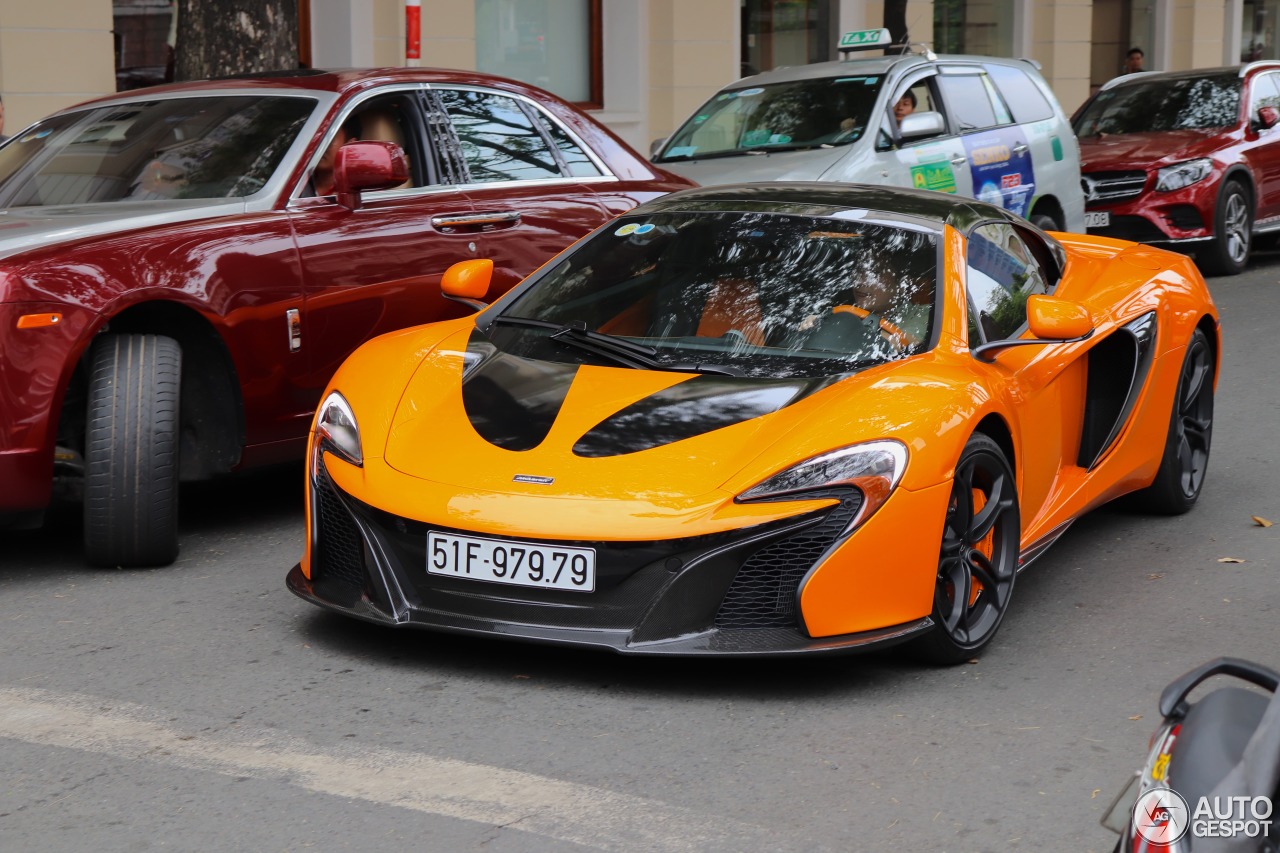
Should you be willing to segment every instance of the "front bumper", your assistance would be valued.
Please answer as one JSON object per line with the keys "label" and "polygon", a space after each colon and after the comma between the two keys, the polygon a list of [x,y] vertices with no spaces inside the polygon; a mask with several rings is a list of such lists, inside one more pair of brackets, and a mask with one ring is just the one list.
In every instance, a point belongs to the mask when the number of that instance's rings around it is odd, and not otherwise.
{"label": "front bumper", "polygon": [[862,496],[850,489],[831,493],[832,506],[791,518],[716,534],[653,542],[559,542],[597,550],[597,590],[586,599],[584,593],[508,586],[426,573],[426,535],[431,531],[471,534],[400,517],[365,504],[339,489],[321,467],[311,481],[311,543],[308,573],[296,565],[287,577],[288,588],[304,599],[331,610],[375,623],[606,649],[626,654],[751,656],[804,654],[856,650],[899,643],[933,627],[929,618],[863,632],[813,638],[804,630],[799,608],[800,587],[811,571],[847,538],[845,530],[860,508]]}
{"label": "front bumper", "polygon": [[[1088,235],[1132,241],[1170,248],[1195,249],[1197,244],[1212,240],[1214,236],[1214,219],[1221,176],[1217,174],[1184,188],[1170,192],[1156,192],[1154,188],[1156,177],[1154,172],[1147,175],[1139,193],[1134,197],[1116,200],[1089,199],[1086,203],[1086,213],[1107,212],[1111,218],[1108,227],[1087,227]],[[1086,173],[1085,177],[1105,186],[1106,177],[1114,173]]]}

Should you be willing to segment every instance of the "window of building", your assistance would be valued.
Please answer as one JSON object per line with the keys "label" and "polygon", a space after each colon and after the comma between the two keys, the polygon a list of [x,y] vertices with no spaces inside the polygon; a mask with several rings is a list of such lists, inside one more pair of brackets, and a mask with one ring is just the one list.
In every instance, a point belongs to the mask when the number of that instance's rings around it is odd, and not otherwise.
{"label": "window of building", "polygon": [[741,0],[741,76],[749,76],[781,66],[802,65],[834,59],[836,16],[831,0]]}
{"label": "window of building", "polygon": [[172,81],[174,69],[173,51],[176,1],[172,0],[113,0],[113,29],[117,91],[125,91]]}
{"label": "window of building", "polygon": [[1241,61],[1245,62],[1266,59],[1280,59],[1280,52],[1277,48],[1277,24],[1280,13],[1280,0],[1244,0],[1242,7],[1241,38]]}
{"label": "window of building", "polygon": [[601,0],[476,0],[477,67],[480,71],[516,79],[538,86],[582,107],[596,109],[603,106],[602,67]]}
{"label": "window of building", "polygon": [[934,48],[938,53],[979,55],[1008,57],[1013,56],[1014,0],[934,0]]}

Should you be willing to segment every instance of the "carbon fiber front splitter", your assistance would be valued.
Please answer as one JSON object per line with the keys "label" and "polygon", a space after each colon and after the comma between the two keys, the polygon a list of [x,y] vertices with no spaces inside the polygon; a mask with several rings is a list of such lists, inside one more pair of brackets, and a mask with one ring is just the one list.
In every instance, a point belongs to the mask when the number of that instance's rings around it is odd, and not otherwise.
{"label": "carbon fiber front splitter", "polygon": [[386,626],[417,628],[550,644],[605,649],[624,654],[696,657],[703,656],[746,657],[802,655],[863,651],[904,642],[930,629],[934,624],[929,618],[873,631],[813,639],[792,628],[712,629],[693,634],[654,641],[631,642],[631,630],[554,627],[504,622],[419,609],[404,610],[398,619],[381,609],[365,595],[343,586],[328,590],[307,578],[298,564],[287,575],[287,587],[304,600],[342,614]]}

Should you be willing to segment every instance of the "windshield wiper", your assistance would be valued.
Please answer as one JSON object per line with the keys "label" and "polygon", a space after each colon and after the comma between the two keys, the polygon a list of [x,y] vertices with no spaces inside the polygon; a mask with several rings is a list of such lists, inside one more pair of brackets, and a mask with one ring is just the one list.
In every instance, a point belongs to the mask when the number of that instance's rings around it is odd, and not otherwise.
{"label": "windshield wiper", "polygon": [[551,330],[550,338],[558,343],[585,350],[610,359],[627,367],[679,372],[711,373],[734,376],[743,375],[738,371],[728,367],[690,363],[666,363],[655,359],[658,349],[617,336],[587,329],[584,321],[575,321],[567,324],[510,315],[500,315],[493,320],[493,324],[516,325]]}

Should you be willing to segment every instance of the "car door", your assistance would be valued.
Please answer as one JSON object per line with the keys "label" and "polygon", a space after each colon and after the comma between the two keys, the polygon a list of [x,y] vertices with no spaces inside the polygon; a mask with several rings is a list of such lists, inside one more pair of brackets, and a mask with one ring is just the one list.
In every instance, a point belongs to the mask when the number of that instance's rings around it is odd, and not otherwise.
{"label": "car door", "polygon": [[942,64],[938,80],[944,102],[961,135],[973,189],[973,196],[1024,217],[1028,216],[1030,203],[1036,194],[1035,173],[1031,151],[1025,130],[1013,122],[1012,115],[982,66],[974,64]]}
{"label": "car door", "polygon": [[[962,140],[956,133],[944,107],[934,70],[901,78],[889,92],[888,105],[875,146],[875,159],[889,184],[958,194],[969,197],[974,196],[967,157]],[[909,92],[915,99],[914,113],[935,112],[942,116],[947,125],[947,131],[942,135],[914,141],[906,140],[895,141],[897,122],[893,106]]]}
{"label": "car door", "polygon": [[1280,124],[1267,128],[1259,115],[1262,108],[1280,109],[1280,74],[1273,72],[1256,74],[1249,83],[1246,140],[1246,156],[1257,182],[1256,218],[1255,227],[1262,232],[1280,228]]}
{"label": "car door", "polygon": [[984,66],[1000,100],[1005,104],[1030,148],[1029,166],[1033,191],[1027,193],[1022,204],[1037,197],[1050,196],[1058,200],[1062,208],[1061,221],[1054,221],[1059,230],[1075,230],[1080,227],[1079,217],[1084,212],[1078,157],[1078,145],[1070,128],[1028,69],[989,61]]}
{"label": "car door", "polygon": [[411,179],[405,187],[363,194],[359,208],[352,210],[338,203],[334,196],[308,197],[310,181],[298,187],[287,208],[304,270],[305,300],[297,345],[309,355],[310,389],[317,397],[337,367],[360,343],[388,331],[465,314],[468,309],[444,298],[439,287],[444,271],[455,262],[481,257],[478,233],[447,224],[469,218],[476,209],[438,153],[421,107],[422,86],[404,85],[370,92],[338,108],[310,165],[314,169],[327,145],[345,124],[359,139],[391,141],[401,145],[410,161]]}
{"label": "car door", "polygon": [[[1087,376],[1084,342],[1012,347],[1001,351],[977,369],[988,374],[988,386],[1001,389],[1019,420],[1010,426],[1019,438],[1021,447],[1017,464],[1021,486],[1021,512],[1028,545],[1053,528],[1056,511],[1087,482],[1084,468],[1078,466]],[[1056,259],[1033,233],[1004,222],[988,222],[971,229],[966,245],[966,285],[970,347],[1019,337],[1026,331],[1028,296],[1052,291],[1060,275]]]}
{"label": "car door", "polygon": [[590,182],[610,179],[602,160],[592,154],[584,144],[534,102],[517,94],[470,86],[435,86],[430,94],[455,134],[465,174],[464,187],[474,206],[474,217],[467,226],[476,232],[482,254],[495,262],[490,298],[504,293],[553,255],[613,217],[594,197]]}

